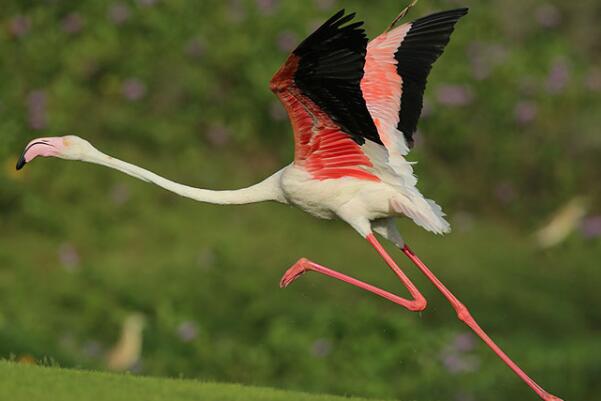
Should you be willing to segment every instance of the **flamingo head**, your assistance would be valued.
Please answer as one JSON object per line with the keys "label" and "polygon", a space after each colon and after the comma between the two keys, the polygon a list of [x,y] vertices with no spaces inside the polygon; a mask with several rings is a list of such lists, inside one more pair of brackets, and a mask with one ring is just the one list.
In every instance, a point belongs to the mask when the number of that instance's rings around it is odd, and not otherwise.
{"label": "flamingo head", "polygon": [[71,135],[60,137],[53,137],[37,138],[29,142],[18,161],[16,167],[18,171],[27,163],[39,156],[46,157],[56,157],[69,160],[77,160],[81,159],[83,155],[94,149],[89,142],[79,137]]}

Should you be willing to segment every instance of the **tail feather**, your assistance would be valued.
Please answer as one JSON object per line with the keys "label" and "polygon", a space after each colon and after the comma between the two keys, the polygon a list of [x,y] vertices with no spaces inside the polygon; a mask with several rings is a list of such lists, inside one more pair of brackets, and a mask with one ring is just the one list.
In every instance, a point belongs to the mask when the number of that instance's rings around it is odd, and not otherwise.
{"label": "tail feather", "polygon": [[380,145],[368,140],[361,148],[373,164],[378,176],[385,182],[398,189],[398,194],[391,202],[391,206],[395,211],[412,219],[415,223],[429,231],[439,234],[449,233],[451,229],[450,225],[444,218],[445,214],[440,207],[434,201],[424,198],[416,186],[417,179],[413,172],[413,162],[408,161],[398,152],[393,152]]}
{"label": "tail feather", "polygon": [[450,225],[444,217],[445,215],[440,206],[430,199],[426,199],[420,196],[414,197],[408,197],[403,195],[399,195],[391,201],[391,205],[394,210],[412,219],[415,223],[423,228],[436,234],[442,234],[449,233],[451,229]]}

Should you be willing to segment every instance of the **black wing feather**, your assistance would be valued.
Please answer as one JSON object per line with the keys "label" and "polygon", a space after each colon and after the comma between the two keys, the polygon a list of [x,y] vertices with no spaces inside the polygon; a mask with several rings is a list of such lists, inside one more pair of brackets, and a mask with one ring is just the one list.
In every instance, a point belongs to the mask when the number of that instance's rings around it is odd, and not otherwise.
{"label": "black wing feather", "polygon": [[381,144],[377,130],[366,105],[360,86],[364,73],[365,58],[368,40],[362,27],[363,22],[356,22],[345,25],[355,17],[354,12],[345,16],[345,11],[341,10],[327,21],[312,34],[303,41],[292,53],[300,58],[294,77],[295,85],[312,101],[326,113],[349,135],[359,144],[364,144],[365,138]]}
{"label": "black wing feather", "polygon": [[418,121],[421,114],[423,103],[423,94],[425,90],[427,79],[433,64],[439,57],[448,43],[457,21],[463,16],[467,14],[468,8],[461,8],[437,13],[415,20],[407,33],[395,55],[397,62],[397,71],[403,80],[403,84],[401,100],[400,117],[398,128],[403,134],[409,146],[413,145],[413,134],[416,130]]}

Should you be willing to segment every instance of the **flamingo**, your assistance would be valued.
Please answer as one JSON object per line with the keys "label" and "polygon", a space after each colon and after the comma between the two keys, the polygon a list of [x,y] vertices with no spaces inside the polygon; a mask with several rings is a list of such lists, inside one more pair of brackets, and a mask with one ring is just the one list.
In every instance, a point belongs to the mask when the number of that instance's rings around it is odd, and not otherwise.
{"label": "flamingo", "polygon": [[225,205],[272,201],[296,206],[316,217],[326,219],[338,218],[347,223],[373,247],[409,292],[411,298],[404,298],[304,258],[297,261],[282,277],[280,287],[287,287],[304,273],[315,272],[347,283],[384,298],[412,312],[424,311],[428,303],[418,289],[382,246],[374,234],[393,242],[451,303],[459,318],[533,390],[545,401],[562,401],[538,385],[485,333],[468,310],[406,244],[395,224],[396,218],[405,217],[434,234],[448,234],[450,227],[440,206],[423,196],[417,188],[411,162],[405,159],[413,144],[413,137],[421,112],[426,82],[433,64],[443,52],[459,19],[468,13],[467,7],[435,13],[398,26],[398,22],[418,0],[413,0],[382,34],[369,43],[361,22],[352,22],[356,14],[339,11],[299,44],[270,81],[270,88],[277,96],[288,113],[293,130],[295,146],[293,162],[257,184],[242,189],[217,191],[191,187],[171,181],[145,169],[102,153],[85,140],[74,135],[33,139],[26,147],[17,163],[17,170],[38,156],[77,160],[102,165],[154,184],[179,195],[202,202]]}

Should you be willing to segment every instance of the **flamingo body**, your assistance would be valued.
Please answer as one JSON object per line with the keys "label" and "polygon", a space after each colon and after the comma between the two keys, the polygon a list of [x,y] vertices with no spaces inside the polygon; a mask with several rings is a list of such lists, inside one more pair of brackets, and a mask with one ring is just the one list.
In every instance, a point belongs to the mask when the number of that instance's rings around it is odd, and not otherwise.
{"label": "flamingo body", "polygon": [[379,219],[407,216],[420,226],[435,233],[442,234],[449,231],[450,227],[442,211],[433,201],[425,199],[415,186],[404,186],[393,169],[387,165],[385,151],[378,145],[372,143],[362,146],[363,150],[374,161],[369,171],[379,180],[364,179],[353,176],[346,176],[335,179],[319,180],[303,167],[293,163],[282,170],[279,183],[283,195],[287,203],[295,205],[313,216],[326,219],[339,218],[351,224],[361,220],[372,222]]}
{"label": "flamingo body", "polygon": [[[293,164],[283,171],[281,185],[287,201],[318,217],[327,218],[339,217],[357,229],[376,219],[406,216],[425,229],[440,234],[451,231],[441,208],[434,202],[424,198],[416,186],[417,182],[411,164],[403,157],[408,153],[421,111],[425,82],[432,64],[442,52],[458,19],[466,13],[466,9],[458,9],[429,16],[386,32],[369,43],[360,22],[351,23],[354,14],[346,15],[341,11],[327,21],[296,48],[271,80],[270,87],[279,98],[290,116],[295,142],[295,158]],[[413,68],[404,67],[405,58],[416,58],[418,66]],[[361,235],[369,232],[361,227]]]}
{"label": "flamingo body", "polygon": [[364,217],[369,220],[388,217],[396,213],[391,211],[389,199],[395,196],[395,190],[387,184],[380,181],[367,180],[350,176],[341,177],[337,179],[320,180],[315,178],[305,169],[295,164],[291,164],[283,170],[281,177],[281,188],[287,202],[296,206],[316,217],[327,219],[351,215]]}

